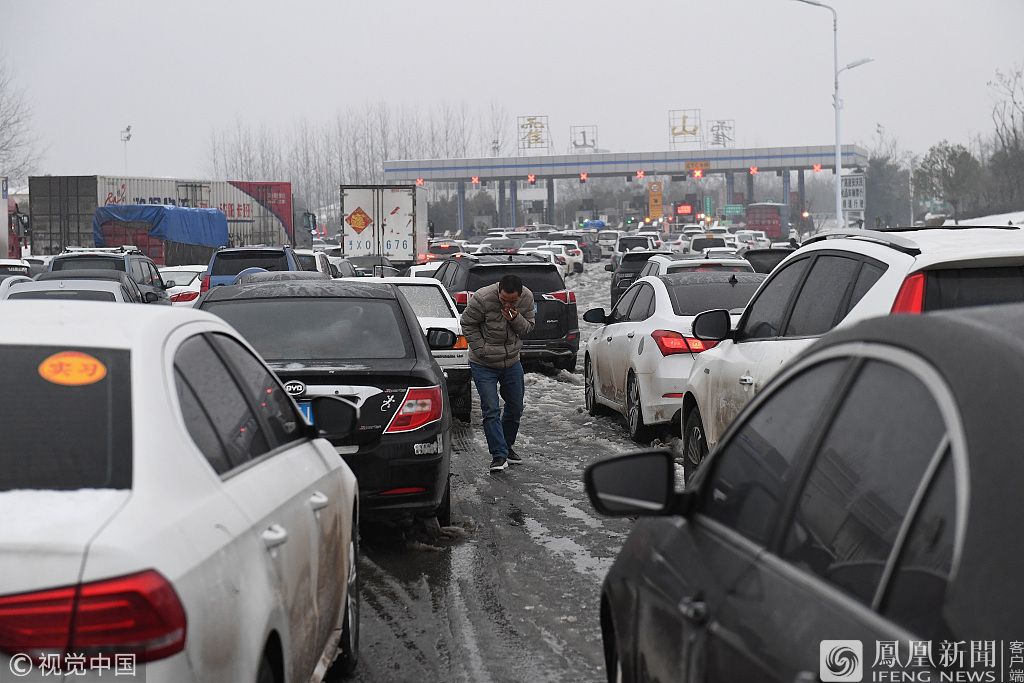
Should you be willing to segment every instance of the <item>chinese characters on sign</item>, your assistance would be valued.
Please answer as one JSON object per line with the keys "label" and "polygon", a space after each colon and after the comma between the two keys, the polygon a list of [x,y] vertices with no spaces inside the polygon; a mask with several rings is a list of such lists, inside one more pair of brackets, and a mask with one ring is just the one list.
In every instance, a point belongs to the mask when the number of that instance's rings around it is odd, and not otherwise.
{"label": "chinese characters on sign", "polygon": [[[138,677],[143,678],[144,674],[136,668],[136,654],[98,654],[90,655],[69,652],[62,655],[57,653],[47,653],[36,659],[23,653],[13,655],[8,662],[10,671],[18,679],[22,679],[37,670],[38,678],[68,681],[72,681],[81,676],[93,681],[95,676],[101,678],[105,675],[115,680],[126,680]],[[0,674],[0,680],[6,680]]]}
{"label": "chinese characters on sign", "polygon": [[597,148],[597,126],[573,126],[570,130],[570,134],[571,146],[567,153],[581,153],[595,152]]}
{"label": "chinese characters on sign", "polygon": [[670,134],[670,145],[673,150],[683,146],[701,146],[703,142],[703,129],[701,123],[701,109],[689,109],[687,110],[671,110],[669,114]]}
{"label": "chinese characters on sign", "polygon": [[527,116],[518,118],[518,126],[519,130],[518,134],[519,144],[518,148],[520,152],[538,149],[549,149],[548,126],[548,116]]}
{"label": "chinese characters on sign", "polygon": [[649,182],[649,195],[648,199],[649,209],[648,216],[653,220],[661,219],[663,210],[662,201],[662,186],[660,182]]}
{"label": "chinese characters on sign", "polygon": [[862,172],[858,174],[844,174],[842,177],[841,192],[842,196],[842,207],[844,211],[862,212],[865,210],[866,190],[865,176]]}
{"label": "chinese characters on sign", "polygon": [[734,148],[735,144],[735,136],[734,132],[735,124],[735,120],[713,120],[708,123],[707,138],[707,147]]}

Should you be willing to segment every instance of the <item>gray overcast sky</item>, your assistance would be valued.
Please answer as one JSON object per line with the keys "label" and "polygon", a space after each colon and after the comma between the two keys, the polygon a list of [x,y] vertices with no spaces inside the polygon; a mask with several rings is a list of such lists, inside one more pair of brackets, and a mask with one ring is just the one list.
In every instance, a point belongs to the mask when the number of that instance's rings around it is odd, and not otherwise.
{"label": "gray overcast sky", "polygon": [[[0,13],[0,41],[18,85],[26,87],[36,129],[46,150],[41,173],[122,175],[125,155],[118,131],[131,124],[127,171],[134,176],[202,177],[210,131],[232,126],[236,119],[287,133],[295,120],[325,121],[339,110],[373,101],[434,110],[444,100],[483,113],[494,100],[511,115],[548,115],[557,153],[567,147],[570,125],[598,125],[600,147],[619,152],[668,149],[668,110],[700,108],[704,119],[735,119],[738,147],[834,144],[832,18],[829,11],[790,0],[521,0],[517,2],[368,0],[115,2],[6,0]],[[831,0],[839,15],[839,65],[869,56],[876,61],[841,74],[843,142],[870,145],[877,123],[909,150],[920,154],[942,139],[965,143],[975,134],[990,135],[993,93],[986,83],[1023,60],[1024,0]]]}

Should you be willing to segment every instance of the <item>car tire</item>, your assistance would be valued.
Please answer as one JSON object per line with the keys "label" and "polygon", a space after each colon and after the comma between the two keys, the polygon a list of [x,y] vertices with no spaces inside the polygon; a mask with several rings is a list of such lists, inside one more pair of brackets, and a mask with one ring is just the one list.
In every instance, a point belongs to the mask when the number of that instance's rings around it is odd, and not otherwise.
{"label": "car tire", "polygon": [[683,459],[684,471],[684,482],[687,487],[693,473],[707,455],[708,451],[706,436],[699,411],[696,408],[688,415],[683,433],[684,443],[684,455]]}
{"label": "car tire", "polygon": [[584,362],[585,400],[585,406],[589,415],[593,416],[608,415],[613,411],[598,402],[596,396],[596,384],[594,376],[590,356],[586,355]]}
{"label": "car tire", "polygon": [[268,654],[264,652],[257,672],[256,683],[279,683],[273,664]]}
{"label": "car tire", "polygon": [[630,372],[627,377],[626,400],[626,417],[629,434],[632,440],[639,443],[645,443],[650,440],[650,429],[643,423],[642,408],[642,399],[640,395],[639,383],[634,373]]}
{"label": "car tire", "polygon": [[574,273],[578,274],[582,274],[584,271],[584,266],[582,262],[575,262],[574,267]]}
{"label": "car tire", "polygon": [[343,606],[344,617],[338,655],[335,661],[325,674],[323,681],[330,683],[334,683],[350,676],[354,671],[358,662],[360,597],[359,592],[358,525],[353,519],[353,526],[350,538],[346,600]]}

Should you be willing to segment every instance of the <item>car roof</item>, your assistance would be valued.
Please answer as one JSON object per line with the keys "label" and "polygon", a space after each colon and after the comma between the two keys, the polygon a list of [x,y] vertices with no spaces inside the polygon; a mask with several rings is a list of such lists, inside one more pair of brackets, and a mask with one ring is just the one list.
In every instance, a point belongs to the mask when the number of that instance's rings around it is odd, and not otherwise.
{"label": "car roof", "polygon": [[254,246],[230,247],[221,248],[214,252],[214,258],[220,255],[251,252],[283,252],[291,247],[286,246],[282,247],[278,247],[258,245],[252,245]]}
{"label": "car roof", "polygon": [[429,286],[441,289],[446,291],[441,282],[433,278],[418,278],[398,276],[388,276],[390,277],[373,278],[373,282],[381,282],[387,284],[391,284],[405,286],[413,285],[414,286]]}
{"label": "car roof", "polygon": [[66,280],[90,280],[115,281],[122,282],[130,277],[125,271],[104,269],[71,269],[40,273],[37,277],[37,281]]}
{"label": "car roof", "polygon": [[24,291],[45,291],[62,289],[69,290],[83,290],[117,292],[121,292],[121,283],[110,280],[76,279],[72,284],[66,279],[32,280],[19,282],[11,284],[11,290]]}
{"label": "car roof", "polygon": [[157,267],[161,272],[165,270],[180,270],[200,272],[207,270],[208,265],[186,264],[188,265],[183,265],[169,266],[165,265]]}
{"label": "car roof", "polygon": [[[1024,421],[1020,420],[1022,397],[1020,388],[1024,383],[1024,304],[1004,304],[912,315],[904,314],[882,316],[830,331],[804,353],[809,354],[843,344],[872,342],[909,350],[937,370],[956,399],[968,446],[968,473],[958,472],[958,484],[965,486],[959,498],[967,505],[967,534],[959,567],[955,567],[956,581],[947,601],[950,617],[958,620],[958,632],[984,633],[1005,632],[1009,624],[992,624],[988,616],[1007,612],[998,606],[1024,604],[1024,583],[1014,579],[992,581],[992,571],[1005,572],[1021,566],[1022,552],[1018,544],[1003,542],[997,531],[1024,527],[1024,506],[1018,498],[1024,487],[1024,468],[1020,467],[1020,444],[1024,442]],[[977,527],[991,533],[983,537],[970,531]]]}
{"label": "car roof", "polygon": [[[718,283],[743,283],[758,284],[766,279],[769,275],[760,273],[746,272],[701,271],[697,272],[672,273],[653,276],[669,286],[677,286]],[[646,276],[642,281],[652,276]]]}
{"label": "car roof", "polygon": [[750,266],[749,262],[741,257],[719,257],[709,256],[702,254],[664,254],[660,253],[650,257],[652,261],[665,263],[669,265],[680,263],[687,263],[698,262],[702,264],[713,265],[739,265]]}
{"label": "car roof", "polygon": [[211,288],[202,303],[231,300],[309,297],[338,298],[365,298],[396,299],[396,292],[391,284],[376,282],[377,278],[348,278],[329,280],[288,280],[224,286]]}
{"label": "car roof", "polygon": [[934,228],[897,229],[881,231],[867,230],[846,230],[828,231],[811,237],[803,243],[803,247],[832,248],[847,246],[856,252],[859,243],[869,242],[886,246],[915,258],[914,268],[918,269],[934,264],[1003,257],[1024,256],[1024,233],[1018,227],[998,226],[946,226]]}

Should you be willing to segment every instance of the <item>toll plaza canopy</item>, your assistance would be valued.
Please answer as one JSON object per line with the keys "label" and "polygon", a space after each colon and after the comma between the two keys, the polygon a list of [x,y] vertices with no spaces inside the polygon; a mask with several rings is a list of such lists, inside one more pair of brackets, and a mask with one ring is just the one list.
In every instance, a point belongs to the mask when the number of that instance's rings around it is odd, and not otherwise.
{"label": "toll plaza canopy", "polygon": [[[384,177],[386,183],[401,183],[421,181],[444,182],[504,180],[527,180],[531,175],[537,178],[577,178],[584,172],[590,177],[637,176],[639,171],[653,175],[690,175],[698,168],[708,175],[718,173],[735,173],[750,174],[769,171],[834,171],[835,145],[825,146],[700,150],[686,150],[634,153],[610,153],[451,159],[384,161]],[[867,166],[869,152],[855,145],[843,145],[841,149],[843,169]]]}

